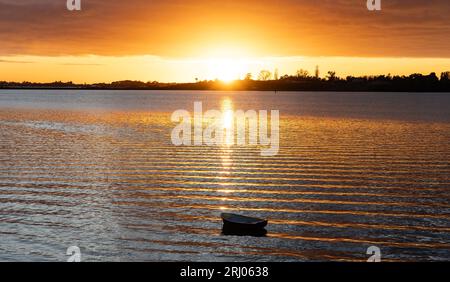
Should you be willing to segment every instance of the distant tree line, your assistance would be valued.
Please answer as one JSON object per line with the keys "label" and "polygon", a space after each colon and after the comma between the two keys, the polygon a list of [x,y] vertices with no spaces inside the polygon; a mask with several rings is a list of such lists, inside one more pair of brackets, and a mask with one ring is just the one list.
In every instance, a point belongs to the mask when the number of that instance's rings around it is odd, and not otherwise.
{"label": "distant tree line", "polygon": [[0,81],[0,89],[90,89],[135,90],[246,90],[269,91],[382,91],[405,92],[450,92],[450,72],[442,72],[439,77],[434,72],[426,75],[416,73],[407,76],[391,75],[362,76],[358,77],[352,76],[348,76],[344,78],[337,76],[336,72],[332,71],[328,71],[325,77],[320,78],[318,66],[315,71],[314,75],[310,75],[308,71],[300,69],[293,75],[285,75],[278,77],[277,69],[274,74],[267,70],[262,70],[255,81],[251,73],[247,74],[243,79],[235,81],[231,83],[225,83],[219,80],[206,80],[202,81],[197,79],[192,83],[163,83],[155,81],[150,82],[134,81],[128,80],[109,83],[79,84],[71,82],[64,82],[58,81],[50,83],[19,82],[12,82]]}

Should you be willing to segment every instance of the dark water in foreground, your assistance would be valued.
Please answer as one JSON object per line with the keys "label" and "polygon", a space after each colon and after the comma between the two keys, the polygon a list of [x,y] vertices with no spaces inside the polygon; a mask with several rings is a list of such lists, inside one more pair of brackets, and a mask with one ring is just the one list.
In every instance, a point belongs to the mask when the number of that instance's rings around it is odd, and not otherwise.
{"label": "dark water in foreground", "polygon": [[[412,93],[305,93],[211,92],[0,91],[0,261],[34,260],[65,261],[67,248],[73,245],[81,247],[83,261],[179,261],[246,261],[367,260],[366,249],[373,245],[381,247],[382,259],[410,261],[450,260],[450,94]],[[281,146],[279,156],[262,157],[258,147],[176,147],[171,144],[170,133],[175,124],[170,121],[170,114],[177,109],[192,110],[194,101],[203,101],[205,109],[218,108],[226,101],[235,109],[280,109]],[[243,213],[269,218],[268,235],[261,237],[222,236],[219,216],[222,211]]]}

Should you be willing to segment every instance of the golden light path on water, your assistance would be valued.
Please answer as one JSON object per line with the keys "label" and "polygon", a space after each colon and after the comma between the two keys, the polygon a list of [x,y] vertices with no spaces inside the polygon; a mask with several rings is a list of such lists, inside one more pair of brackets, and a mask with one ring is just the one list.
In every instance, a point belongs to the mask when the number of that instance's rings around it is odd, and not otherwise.
{"label": "golden light path on water", "polygon": [[[331,260],[365,261],[367,247],[375,245],[381,248],[384,260],[423,261],[450,259],[450,208],[449,204],[450,170],[450,98],[448,94],[318,93],[274,93],[246,92],[241,93],[153,92],[74,92],[0,92],[0,260],[65,260],[66,247],[76,244],[82,249],[84,259],[89,261],[122,260],[266,261]],[[217,146],[173,146],[169,135],[175,125],[169,117],[177,109],[192,109],[194,101],[203,101],[204,110],[280,109],[280,150],[278,156],[262,157],[259,146],[239,146],[230,141]],[[220,215],[222,211],[243,213],[270,219],[266,237],[222,236]],[[224,114],[221,123],[226,129],[236,125],[233,115]]]}

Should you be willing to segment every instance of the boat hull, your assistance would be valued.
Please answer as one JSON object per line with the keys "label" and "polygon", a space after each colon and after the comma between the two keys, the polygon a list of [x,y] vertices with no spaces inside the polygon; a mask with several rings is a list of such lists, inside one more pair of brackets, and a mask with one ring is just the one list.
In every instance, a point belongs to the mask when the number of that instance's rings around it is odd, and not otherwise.
{"label": "boat hull", "polygon": [[226,235],[245,235],[262,236],[266,234],[268,232],[263,228],[267,226],[268,222],[267,220],[257,218],[253,218],[234,214],[223,214],[221,215],[223,222],[223,233]]}

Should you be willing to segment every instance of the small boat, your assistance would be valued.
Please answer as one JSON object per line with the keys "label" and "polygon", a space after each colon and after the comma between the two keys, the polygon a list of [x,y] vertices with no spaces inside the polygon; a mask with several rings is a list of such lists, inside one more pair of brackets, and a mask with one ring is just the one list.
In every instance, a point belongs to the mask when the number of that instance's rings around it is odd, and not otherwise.
{"label": "small boat", "polygon": [[224,224],[223,229],[239,231],[249,231],[262,230],[267,225],[268,221],[264,219],[256,218],[240,215],[228,213],[222,213],[221,216]]}

